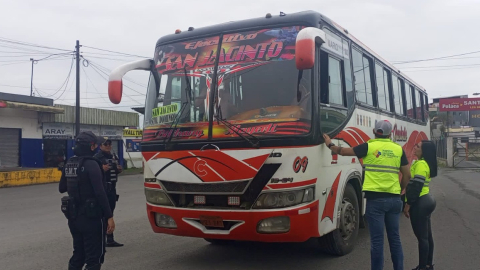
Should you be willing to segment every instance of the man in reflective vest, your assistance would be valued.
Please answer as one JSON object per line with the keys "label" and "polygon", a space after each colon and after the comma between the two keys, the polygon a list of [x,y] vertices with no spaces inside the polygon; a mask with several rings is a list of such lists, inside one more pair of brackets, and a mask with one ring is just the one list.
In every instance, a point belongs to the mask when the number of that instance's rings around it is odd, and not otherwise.
{"label": "man in reflective vest", "polygon": [[[383,270],[384,260],[383,252],[384,234],[386,228],[394,270],[403,270],[403,254],[399,232],[399,218],[402,211],[403,203],[400,196],[401,192],[405,189],[410,179],[407,158],[401,146],[391,141],[390,139],[392,128],[392,124],[386,120],[377,121],[373,131],[376,138],[352,148],[345,148],[334,145],[328,135],[324,134],[325,144],[335,153],[344,156],[356,156],[360,159],[363,159],[363,169],[364,173],[363,188],[367,201],[366,208],[366,216],[370,233],[371,243],[371,270]],[[399,172],[403,173],[401,184],[399,181]]]}

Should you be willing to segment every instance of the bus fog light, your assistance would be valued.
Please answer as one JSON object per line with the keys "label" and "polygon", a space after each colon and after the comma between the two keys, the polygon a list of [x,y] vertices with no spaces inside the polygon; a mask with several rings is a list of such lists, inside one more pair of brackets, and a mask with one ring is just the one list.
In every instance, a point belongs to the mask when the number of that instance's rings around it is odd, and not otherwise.
{"label": "bus fog light", "polygon": [[170,228],[172,229],[177,228],[177,224],[176,223],[172,217],[164,214],[159,213],[155,213],[155,222],[158,227],[166,228]]}
{"label": "bus fog light", "polygon": [[202,205],[206,204],[206,197],[204,196],[203,196],[198,195],[194,196],[194,204],[202,204]]}
{"label": "bus fog light", "polygon": [[258,224],[257,227],[257,232],[260,233],[285,233],[289,231],[290,229],[290,218],[286,216],[280,216],[276,217],[273,217],[261,220]]}

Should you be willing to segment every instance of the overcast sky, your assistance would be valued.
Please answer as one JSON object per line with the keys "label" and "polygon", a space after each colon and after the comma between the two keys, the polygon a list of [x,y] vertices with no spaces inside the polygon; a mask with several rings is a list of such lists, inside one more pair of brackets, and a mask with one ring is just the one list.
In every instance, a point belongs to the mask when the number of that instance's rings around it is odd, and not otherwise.
{"label": "overcast sky", "polygon": [[[0,0],[0,39],[9,39],[73,51],[77,39],[85,46],[149,57],[153,56],[155,43],[161,36],[173,33],[177,28],[185,30],[191,25],[196,28],[225,22],[265,16],[268,12],[277,15],[280,11],[291,13],[306,10],[318,11],[341,25],[384,58],[392,62],[432,58],[480,51],[480,37],[477,29],[480,24],[480,0],[428,0],[376,1],[342,0],[327,1],[281,0],[270,1],[264,0],[221,1],[195,0],[143,0],[137,1],[115,0],[80,1],[40,0]],[[0,41],[0,92],[30,95],[31,58],[40,59],[53,53],[68,53],[63,55],[51,56],[52,60],[43,60],[34,65],[33,85],[42,96],[51,96],[58,103],[74,105],[75,91],[74,66],[71,79],[66,88],[61,88],[69,72],[72,58],[68,52],[43,48],[27,47]],[[418,83],[426,88],[430,98],[479,92],[480,53],[460,56],[452,59],[395,65]],[[91,61],[90,65],[82,68],[81,79],[82,106],[102,108],[112,108],[129,111],[131,106],[143,106],[146,89],[140,85],[147,85],[148,73],[137,71],[126,75],[137,83],[126,82],[134,90],[124,89],[124,97],[120,105],[115,106],[108,101],[107,83],[101,70],[106,72],[125,62],[138,59],[84,47],[80,50],[83,56]]]}

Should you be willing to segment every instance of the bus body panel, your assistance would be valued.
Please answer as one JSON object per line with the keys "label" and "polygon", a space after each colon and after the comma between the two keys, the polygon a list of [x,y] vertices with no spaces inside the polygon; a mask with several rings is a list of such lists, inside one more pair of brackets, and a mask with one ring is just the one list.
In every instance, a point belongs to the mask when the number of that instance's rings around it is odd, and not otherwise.
{"label": "bus body panel", "polygon": [[[158,206],[147,203],[148,216],[153,230],[158,233],[197,237],[252,241],[279,242],[300,242],[312,237],[318,237],[335,230],[338,226],[339,209],[348,180],[353,176],[357,177],[362,174],[361,160],[355,157],[333,155],[325,145],[311,146],[251,150],[220,150],[220,152],[237,157],[248,157],[265,155],[267,153],[281,153],[281,157],[270,156],[265,160],[265,164],[282,163],[262,192],[272,192],[296,189],[315,184],[315,201],[306,205],[301,205],[283,209],[265,209],[239,210],[181,208]],[[335,144],[345,147],[354,147],[373,138],[373,128],[376,120],[389,120],[396,129],[392,132],[392,140],[402,146],[410,162],[414,159],[413,150],[414,145],[422,140],[428,139],[428,125],[421,125],[372,112],[359,106],[353,113],[351,118],[346,126],[333,140]],[[259,221],[265,218],[279,215],[285,215],[291,218],[291,228],[288,233],[278,234],[257,234],[256,227]],[[219,216],[226,220],[234,220],[243,224],[228,232],[216,230],[207,230],[191,219],[198,219],[199,215]],[[177,224],[179,229],[166,229],[155,226],[154,213],[160,213],[172,216]],[[296,173],[295,160],[305,158],[309,159],[304,172],[302,166]],[[272,183],[277,179],[293,179],[287,183]],[[145,160],[147,168],[152,162]],[[401,132],[407,131],[407,137]],[[300,215],[299,210],[304,210]]]}

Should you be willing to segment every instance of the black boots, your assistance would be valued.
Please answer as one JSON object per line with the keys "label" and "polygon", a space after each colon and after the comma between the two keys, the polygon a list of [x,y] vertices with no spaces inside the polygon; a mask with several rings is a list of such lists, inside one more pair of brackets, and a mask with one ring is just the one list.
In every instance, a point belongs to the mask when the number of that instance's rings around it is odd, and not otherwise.
{"label": "black boots", "polygon": [[119,247],[124,246],[124,245],[115,241],[114,238],[113,233],[111,234],[107,234],[106,248],[107,247]]}

